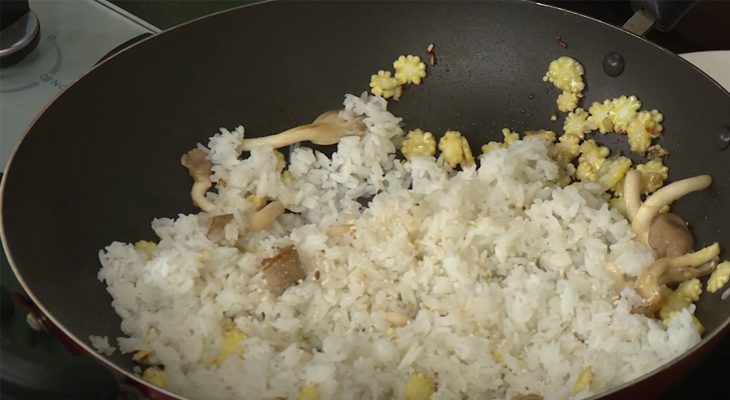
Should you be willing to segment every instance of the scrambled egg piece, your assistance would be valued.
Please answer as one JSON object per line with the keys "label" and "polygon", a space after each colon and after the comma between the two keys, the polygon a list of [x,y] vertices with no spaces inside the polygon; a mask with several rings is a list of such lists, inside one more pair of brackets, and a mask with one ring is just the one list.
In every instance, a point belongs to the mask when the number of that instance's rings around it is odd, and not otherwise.
{"label": "scrambled egg piece", "polygon": [[134,248],[145,256],[148,260],[152,258],[153,253],[156,248],[156,243],[149,241],[142,240],[134,243]]}
{"label": "scrambled egg piece", "polygon": [[711,293],[715,293],[716,292],[725,286],[730,279],[730,261],[724,261],[718,265],[711,275],[707,282],[707,291]]}
{"label": "scrambled egg piece", "polygon": [[259,210],[261,209],[266,205],[267,201],[265,197],[259,197],[253,194],[249,194],[251,195],[246,196],[246,200],[250,202],[257,209],[255,210]]}
{"label": "scrambled egg piece", "polygon": [[456,131],[447,131],[438,144],[438,149],[442,152],[442,156],[445,162],[453,168],[459,165],[466,166],[474,164],[474,159],[470,147],[466,138],[462,136],[460,132]]}
{"label": "scrambled egg piece", "polygon": [[504,138],[504,144],[508,147],[512,145],[515,142],[519,140],[519,134],[507,128],[502,128],[501,132]]}
{"label": "scrambled egg piece", "polygon": [[402,89],[397,79],[393,77],[390,71],[379,70],[377,74],[372,75],[370,82],[371,91],[374,95],[386,98],[394,97],[397,93],[398,95]]}
{"label": "scrambled egg piece", "polygon": [[557,138],[555,132],[547,130],[540,130],[538,131],[526,131],[524,137],[527,138],[539,138],[547,141],[551,143],[555,142]]}
{"label": "scrambled egg piece", "polygon": [[613,128],[616,133],[625,133],[631,121],[633,120],[641,106],[641,103],[636,96],[625,97],[627,96],[622,96],[612,100],[610,113],[613,121]]}
{"label": "scrambled egg piece", "polygon": [[432,395],[435,391],[435,384],[433,380],[421,373],[412,375],[407,384],[404,392],[406,400],[429,400]]}
{"label": "scrambled egg piece", "polygon": [[580,372],[572,389],[572,394],[576,395],[588,389],[592,381],[594,374],[590,366],[586,366]]}
{"label": "scrambled egg piece", "polygon": [[597,145],[594,140],[586,140],[580,146],[580,155],[576,172],[576,177],[582,181],[598,181],[599,177],[599,171],[610,153],[609,149],[605,147]]}
{"label": "scrambled egg piece", "polygon": [[487,154],[497,149],[504,148],[508,147],[519,139],[519,134],[507,128],[503,128],[501,132],[503,136],[503,142],[498,142],[492,141],[486,144],[481,147],[482,154]]}
{"label": "scrambled egg piece", "polygon": [[144,370],[142,378],[146,381],[158,387],[162,388],[166,388],[166,376],[165,372],[156,367],[150,367]]}
{"label": "scrambled egg piece", "polygon": [[609,201],[609,207],[618,211],[625,217],[627,217],[627,212],[625,203],[625,199],[621,196],[616,196],[618,197],[612,197]]}
{"label": "scrambled egg piece", "polygon": [[676,316],[678,312],[687,307],[698,300],[702,292],[702,286],[699,279],[695,278],[681,283],[675,290],[668,295],[665,302],[659,310],[659,316],[667,327],[670,320]]}
{"label": "scrambled egg piece", "polygon": [[282,172],[281,177],[283,181],[288,182],[292,181],[294,178],[291,172],[287,169]]}
{"label": "scrambled egg piece", "polygon": [[392,64],[395,70],[395,77],[399,84],[404,84],[411,83],[416,85],[420,85],[422,79],[426,77],[426,65],[421,61],[420,57],[411,55],[406,56],[402,55]]}
{"label": "scrambled egg piece", "polygon": [[577,94],[583,91],[585,87],[583,79],[584,70],[582,65],[576,60],[570,57],[564,56],[551,62],[547,72],[542,81],[550,81],[554,86],[562,91]]}
{"label": "scrambled egg piece", "polygon": [[420,129],[415,129],[408,132],[405,139],[402,143],[401,152],[408,161],[413,157],[426,156],[434,156],[436,151],[436,142],[432,133],[428,132],[424,132]]}
{"label": "scrambled egg piece", "polygon": [[606,160],[598,171],[599,176],[598,181],[605,190],[611,189],[615,191],[618,186],[623,184],[623,179],[632,164],[631,160],[623,156],[616,157],[613,157]]}
{"label": "scrambled egg piece", "polygon": [[232,355],[239,356],[243,355],[244,348],[240,342],[247,338],[246,334],[237,328],[226,327],[223,338],[223,342],[221,346],[221,352],[219,356],[215,361],[216,366],[219,366],[228,358]]}
{"label": "scrambled egg piece", "polygon": [[304,386],[301,391],[297,399],[300,400],[320,400],[319,393],[319,384],[309,384]]}
{"label": "scrambled egg piece", "polygon": [[482,154],[488,154],[498,149],[503,148],[505,147],[503,143],[499,142],[491,141],[481,147],[481,150]]}
{"label": "scrambled egg piece", "polygon": [[495,352],[492,352],[492,357],[495,363],[501,364],[504,360],[503,356],[498,352],[497,351],[493,351]]}
{"label": "scrambled egg piece", "polygon": [[626,130],[628,136],[628,140],[631,150],[636,153],[643,156],[651,144],[651,140],[660,136],[663,129],[661,123],[663,120],[663,115],[656,110],[650,111],[639,111],[629,124]]}
{"label": "scrambled egg piece", "polygon": [[582,95],[566,91],[564,91],[557,97],[556,103],[558,110],[562,112],[569,112],[574,110],[578,105],[579,100]]}
{"label": "scrambled egg piece", "polygon": [[563,128],[565,133],[575,135],[583,139],[585,134],[592,131],[597,128],[593,123],[588,120],[589,116],[588,112],[581,108],[578,108],[566,115]]}
{"label": "scrambled egg piece", "polygon": [[613,105],[611,101],[606,100],[602,103],[594,102],[589,109],[590,116],[588,117],[588,121],[595,125],[601,134],[605,134],[613,131],[613,120],[612,113]]}
{"label": "scrambled egg piece", "polygon": [[149,362],[149,356],[154,352],[150,350],[138,350],[132,357],[133,361],[137,362],[135,363],[145,364]]}
{"label": "scrambled egg piece", "polygon": [[564,187],[571,183],[571,177],[567,169],[568,165],[580,154],[580,143],[581,139],[579,136],[572,134],[564,134],[559,138],[557,143],[552,147],[549,154],[552,159],[555,160],[559,167],[559,175],[557,181],[558,184]]}
{"label": "scrambled egg piece", "polygon": [[649,194],[654,192],[663,186],[664,182],[668,177],[668,168],[664,166],[662,160],[658,158],[649,161],[643,164],[640,164],[636,166],[637,171],[641,173],[642,179],[641,187],[642,193]]}

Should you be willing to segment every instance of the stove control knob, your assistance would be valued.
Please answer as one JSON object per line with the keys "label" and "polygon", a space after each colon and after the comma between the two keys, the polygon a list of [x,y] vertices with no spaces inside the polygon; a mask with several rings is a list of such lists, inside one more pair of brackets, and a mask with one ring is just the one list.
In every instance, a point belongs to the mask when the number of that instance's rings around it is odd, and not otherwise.
{"label": "stove control knob", "polygon": [[29,7],[28,0],[0,0],[0,67],[6,67],[15,64],[20,61],[32,51],[38,43],[40,36],[40,26],[39,21],[36,15]]}

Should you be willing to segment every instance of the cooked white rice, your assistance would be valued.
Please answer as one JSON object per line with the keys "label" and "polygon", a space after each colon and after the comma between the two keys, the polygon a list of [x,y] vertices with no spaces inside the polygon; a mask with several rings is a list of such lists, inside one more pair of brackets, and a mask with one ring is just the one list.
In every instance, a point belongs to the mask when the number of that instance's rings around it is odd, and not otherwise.
{"label": "cooked white rice", "polygon": [[[599,185],[579,182],[561,189],[554,183],[559,169],[548,156],[548,143],[539,139],[524,140],[481,157],[479,166],[453,172],[432,158],[419,158],[407,163],[395,159],[393,140],[401,137],[400,119],[387,112],[385,100],[365,95],[345,97],[346,115],[366,115],[367,135],[344,138],[331,158],[303,146],[292,150],[289,167],[294,180],[282,180],[271,148],[259,148],[243,159],[235,150],[245,133],[223,129],[208,142],[215,183],[224,178],[226,187],[208,195],[221,213],[234,213],[235,221],[227,226],[224,244],[206,238],[210,217],[205,213],[153,220],[152,225],[160,240],[150,260],[132,245],[115,242],[100,252],[100,279],[106,282],[126,337],[117,339],[121,352],[152,351],[150,361],[163,365],[169,389],[195,399],[255,398],[259,399],[296,398],[305,385],[318,383],[321,399],[400,399],[411,375],[421,373],[438,383],[432,399],[507,398],[520,393],[538,393],[546,399],[583,398],[635,378],[677,356],[700,340],[686,308],[665,328],[662,322],[630,313],[639,296],[628,286],[618,292],[606,266],[610,261],[631,279],[653,261],[652,252],[634,240],[627,220],[610,208]],[[295,244],[308,277],[279,296],[270,291],[260,272],[260,262],[288,244]],[[282,201],[289,211],[267,230],[247,234],[243,213],[253,209],[244,196],[251,193]],[[243,356],[232,356],[216,367],[227,317],[246,335]],[[588,365],[594,373],[589,389],[572,397],[571,389],[580,371]],[[354,235],[332,238],[326,233],[332,226],[350,223],[356,228]],[[403,316],[409,321],[400,328],[391,322]],[[371,196],[373,201],[364,208],[357,199]]]}

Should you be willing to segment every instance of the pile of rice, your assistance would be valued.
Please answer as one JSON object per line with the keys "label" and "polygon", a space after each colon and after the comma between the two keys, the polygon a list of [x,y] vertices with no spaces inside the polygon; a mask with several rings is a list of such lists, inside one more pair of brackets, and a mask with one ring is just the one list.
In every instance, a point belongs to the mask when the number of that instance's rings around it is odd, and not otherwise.
{"label": "pile of rice", "polygon": [[[100,252],[100,277],[106,284],[126,337],[116,339],[121,352],[149,351],[151,364],[163,365],[168,389],[195,399],[257,398],[262,399],[296,398],[304,386],[317,384],[321,399],[403,399],[405,385],[414,374],[421,374],[437,384],[432,399],[507,398],[531,392],[549,399],[583,398],[636,378],[684,352],[701,339],[691,321],[692,307],[684,310],[665,328],[661,321],[630,313],[639,300],[631,285],[618,286],[607,264],[612,263],[631,280],[654,260],[651,251],[634,239],[627,220],[608,206],[606,195],[597,183],[578,183],[562,188],[555,184],[559,169],[548,155],[550,144],[542,139],[526,139],[480,157],[478,165],[454,171],[432,157],[398,161],[394,142],[403,137],[400,120],[388,112],[383,98],[363,96],[346,96],[344,116],[365,115],[366,136],[344,138],[331,158],[303,146],[292,149],[288,168],[293,179],[282,179],[272,148],[259,148],[243,159],[235,149],[244,136],[243,129],[223,130],[208,142],[214,182],[226,182],[207,196],[217,204],[218,214],[233,213],[236,221],[226,227],[224,242],[212,242],[206,235],[211,217],[205,213],[153,220],[152,227],[160,239],[151,257],[129,244],[114,242]],[[272,292],[261,274],[260,263],[290,243],[297,247],[307,278],[279,295]],[[251,193],[283,202],[289,211],[267,230],[247,233],[244,214],[254,208],[244,197]],[[242,356],[231,356],[217,366],[227,321],[246,334]],[[578,376],[587,366],[594,374],[587,389],[574,396],[571,391]],[[352,223],[353,233],[331,237],[331,227]]]}

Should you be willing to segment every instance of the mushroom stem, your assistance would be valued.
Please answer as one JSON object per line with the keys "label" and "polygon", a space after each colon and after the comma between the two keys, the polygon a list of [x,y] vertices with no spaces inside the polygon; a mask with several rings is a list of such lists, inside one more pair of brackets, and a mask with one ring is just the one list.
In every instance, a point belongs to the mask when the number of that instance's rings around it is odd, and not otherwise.
{"label": "mushroom stem", "polygon": [[181,164],[188,169],[189,175],[195,180],[191,190],[191,197],[194,203],[204,211],[209,212],[215,209],[215,204],[206,199],[205,195],[208,189],[212,188],[212,182],[210,181],[211,169],[212,168],[207,152],[199,148],[194,148],[181,157]]}
{"label": "mushroom stem", "polygon": [[275,201],[268,204],[259,211],[249,214],[247,218],[250,232],[264,229],[270,226],[275,220],[279,216],[285,212],[285,208],[281,202]]}
{"label": "mushroom stem", "polygon": [[648,232],[652,221],[662,207],[671,203],[691,192],[701,190],[706,188],[712,183],[712,178],[708,175],[702,175],[685,179],[670,184],[662,188],[647,198],[645,202],[640,206],[632,221],[632,229],[637,236],[644,244],[648,244]]}
{"label": "mushroom stem", "polygon": [[624,185],[624,197],[627,214],[629,221],[633,221],[641,205],[640,193],[641,181],[641,174],[637,171],[631,168],[626,175]]}
{"label": "mushroom stem", "polygon": [[196,205],[204,211],[209,212],[215,209],[215,204],[210,201],[205,197],[207,190],[211,188],[212,184],[210,180],[206,178],[207,179],[196,181],[193,185],[191,191],[191,197],[195,205]]}
{"label": "mushroom stem", "polygon": [[[635,286],[636,291],[644,300],[644,307],[648,310],[655,310],[661,303],[666,294],[667,290],[665,284],[665,273],[671,269],[685,269],[694,268],[710,261],[720,254],[719,244],[715,243],[696,252],[687,254],[681,256],[664,258],[657,260],[647,268],[637,280]],[[706,272],[703,269],[698,271]]]}
{"label": "mushroom stem", "polygon": [[341,138],[348,136],[362,136],[365,131],[365,126],[361,117],[357,117],[346,120],[340,114],[340,110],[331,110],[322,114],[312,123],[295,127],[280,133],[259,138],[244,139],[239,147],[239,151],[250,151],[258,146],[269,145],[275,148],[285,147],[298,142],[309,141],[318,145],[330,145],[338,143]]}

